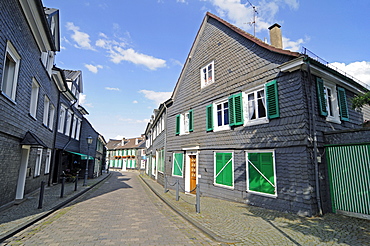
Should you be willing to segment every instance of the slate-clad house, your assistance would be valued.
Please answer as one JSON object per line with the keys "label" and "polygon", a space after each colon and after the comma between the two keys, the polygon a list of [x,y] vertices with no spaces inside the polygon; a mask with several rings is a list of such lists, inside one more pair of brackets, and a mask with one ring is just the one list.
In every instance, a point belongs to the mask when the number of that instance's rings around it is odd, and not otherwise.
{"label": "slate-clad house", "polygon": [[139,137],[119,140],[110,139],[107,144],[107,159],[109,163],[109,168],[123,170],[121,171],[125,171],[128,169],[136,169],[140,168],[140,164],[139,160],[141,160],[141,150],[145,147],[141,145],[144,141],[144,137],[143,135]]}
{"label": "slate-clad house", "polygon": [[167,132],[166,124],[167,120],[167,109],[172,103],[171,98],[165,102],[161,104],[158,108],[154,110],[150,121],[147,125],[145,133],[146,139],[145,145],[146,149],[146,163],[145,167],[147,175],[153,177],[151,178],[157,179],[160,184],[164,185],[165,163],[166,144],[167,144],[166,140]]}
{"label": "slate-clad house", "polygon": [[[41,0],[1,0],[0,5],[0,155],[0,188],[0,209],[22,201],[26,195],[38,189],[42,181],[50,184],[59,182],[60,175],[66,170],[63,166],[63,153],[74,154],[66,151],[87,153],[84,144],[87,140],[79,141],[83,135],[92,132],[98,139],[98,133],[81,128],[81,123],[86,110],[78,104],[78,95],[82,90],[82,84],[79,84],[80,72],[74,71],[62,70],[54,66],[55,53],[60,51],[59,10],[44,7]],[[98,156],[98,152],[93,152],[94,156]]]}
{"label": "slate-clad house", "polygon": [[50,171],[51,152],[54,144],[53,130],[56,125],[56,118],[55,109],[58,102],[58,89],[52,79],[51,75],[55,52],[59,51],[59,27],[58,23],[59,13],[57,9],[44,9],[41,1],[9,0],[2,0],[0,4],[0,86],[0,109],[1,113],[0,120],[0,154],[1,158],[0,165],[0,185],[1,189],[0,206],[15,200],[22,200],[25,194],[39,187],[41,180],[47,179]]}
{"label": "slate-clad house", "polygon": [[351,97],[367,90],[364,86],[306,55],[282,49],[280,26],[276,24],[270,27],[271,45],[264,42],[241,30],[211,13],[207,13],[199,30],[172,95],[172,104],[167,110],[167,129],[165,159],[165,172],[172,184],[177,178],[188,193],[199,183],[202,195],[237,201],[272,209],[297,213],[310,216],[331,210],[324,147],[324,132],[359,128],[362,122],[370,116],[368,109],[358,112],[351,108]]}

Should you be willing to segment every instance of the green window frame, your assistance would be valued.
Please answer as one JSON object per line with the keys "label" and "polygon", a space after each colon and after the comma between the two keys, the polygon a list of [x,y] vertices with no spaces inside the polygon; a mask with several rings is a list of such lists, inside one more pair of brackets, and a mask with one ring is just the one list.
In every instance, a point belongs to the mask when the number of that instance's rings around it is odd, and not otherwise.
{"label": "green window frame", "polygon": [[183,177],[183,170],[184,158],[184,154],[182,153],[174,153],[173,156],[172,176],[176,176]]}
{"label": "green window frame", "polygon": [[324,87],[324,83],[322,79],[320,78],[316,78],[317,95],[318,101],[318,106],[319,114],[322,116],[328,116],[328,112],[327,109],[325,92]]}
{"label": "green window frame", "polygon": [[242,93],[237,93],[239,94],[232,95],[228,98],[229,114],[229,125],[232,126],[244,125],[243,108],[243,98]]}
{"label": "green window frame", "polygon": [[213,131],[213,104],[211,104],[206,107],[206,131]]}
{"label": "green window frame", "polygon": [[176,125],[175,129],[176,135],[179,135],[180,133],[180,114],[178,115],[176,115]]}
{"label": "green window frame", "polygon": [[280,117],[279,106],[278,89],[276,80],[273,80],[273,81],[266,83],[265,86],[267,113],[267,115],[268,119],[272,119]]}
{"label": "green window frame", "polygon": [[234,188],[234,157],[232,152],[215,152],[214,155],[214,184],[217,185],[226,187],[230,188]]}
{"label": "green window frame", "polygon": [[194,120],[194,114],[193,110],[189,110],[189,132],[193,132],[194,128],[193,130],[194,123],[193,118]]}
{"label": "green window frame", "polygon": [[255,192],[263,194],[277,196],[276,181],[275,164],[274,155],[274,151],[262,151],[256,152],[247,152],[246,154],[247,166],[246,171],[247,169],[247,191]]}
{"label": "green window frame", "polygon": [[340,87],[337,87],[337,91],[338,101],[340,113],[340,119],[344,121],[349,121],[349,115],[347,102],[345,89]]}

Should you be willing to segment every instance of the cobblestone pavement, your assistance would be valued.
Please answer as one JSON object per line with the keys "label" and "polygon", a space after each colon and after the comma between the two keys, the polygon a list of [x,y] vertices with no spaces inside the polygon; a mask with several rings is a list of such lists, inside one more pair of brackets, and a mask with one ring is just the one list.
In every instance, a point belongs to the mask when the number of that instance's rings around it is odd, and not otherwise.
{"label": "cobblestone pavement", "polygon": [[111,177],[80,197],[71,204],[56,212],[51,216],[40,221],[28,229],[5,241],[4,245],[218,245],[164,204],[155,194],[146,187],[136,172],[114,172]]}
{"label": "cobblestone pavement", "polygon": [[195,195],[180,193],[180,199],[176,202],[174,189],[166,193],[163,187],[143,174],[141,176],[145,183],[167,203],[186,218],[211,236],[222,242],[229,244],[240,245],[370,245],[370,221],[336,214],[328,214],[322,217],[315,217],[309,218],[281,212],[274,211],[233,202],[216,199],[208,197],[201,197],[200,208],[200,214],[195,213]]}
{"label": "cobblestone pavement", "polygon": [[[195,195],[180,193],[180,201],[175,201],[175,190],[164,193],[164,188],[155,181],[144,175],[138,176],[138,172],[113,172],[114,176],[98,185],[66,207],[56,212],[52,216],[42,220],[30,228],[5,241],[5,245],[121,245],[186,245],[190,244],[205,245],[370,245],[370,221],[334,214],[328,214],[323,217],[316,217],[308,218],[264,209],[243,204],[206,197],[201,197],[200,214],[195,213]],[[164,201],[166,205],[150,191],[148,187]],[[168,205],[182,217],[169,210]],[[195,229],[186,222],[188,221],[200,230]]]}
{"label": "cobblestone pavement", "polygon": [[41,218],[46,216],[70,201],[87,191],[110,175],[106,173],[105,173],[94,179],[88,179],[85,186],[83,186],[83,180],[79,180],[77,184],[77,189],[75,192],[75,183],[65,183],[63,195],[61,199],[61,184],[49,187],[45,185],[42,207],[41,209],[38,208],[39,204],[39,197],[40,189],[26,196],[23,202],[18,205],[14,205],[6,209],[0,210],[0,242],[5,238],[31,223]]}

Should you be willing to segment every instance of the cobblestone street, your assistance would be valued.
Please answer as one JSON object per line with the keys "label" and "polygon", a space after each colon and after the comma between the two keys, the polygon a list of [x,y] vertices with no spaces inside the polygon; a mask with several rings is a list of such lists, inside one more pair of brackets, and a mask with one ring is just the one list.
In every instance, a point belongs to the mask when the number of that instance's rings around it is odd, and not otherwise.
{"label": "cobblestone street", "polygon": [[210,245],[212,241],[175,213],[147,188],[141,185],[136,173],[123,173],[115,172],[113,176],[91,191],[78,199],[73,204],[58,211],[51,216],[37,223],[33,226],[6,241],[4,245],[192,245]]}
{"label": "cobblestone street", "polygon": [[370,245],[370,221],[334,214],[328,214],[323,217],[316,217],[308,218],[227,201],[206,197],[201,197],[201,213],[195,213],[195,196],[181,193],[179,202],[175,200],[174,190],[164,193],[164,188],[155,181],[134,171],[127,172],[112,172],[112,176],[107,178],[67,206],[23,231],[8,239],[2,245],[193,245],[321,245]]}

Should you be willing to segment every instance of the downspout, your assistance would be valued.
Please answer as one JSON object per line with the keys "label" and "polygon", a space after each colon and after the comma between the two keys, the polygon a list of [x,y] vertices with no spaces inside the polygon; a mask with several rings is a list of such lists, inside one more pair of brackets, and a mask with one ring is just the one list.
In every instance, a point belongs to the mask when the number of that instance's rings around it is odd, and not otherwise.
{"label": "downspout", "polygon": [[319,215],[321,216],[323,215],[321,201],[320,187],[319,176],[318,155],[317,139],[316,122],[315,109],[314,90],[315,92],[314,84],[312,78],[310,66],[310,63],[307,57],[304,60],[307,65],[307,68],[309,83],[313,83],[311,85],[311,117],[312,121],[313,141],[313,150],[314,158],[315,176],[316,196]]}
{"label": "downspout", "polygon": [[56,138],[58,129],[58,125],[60,110],[60,97],[61,93],[59,90],[58,97],[57,113],[56,115],[57,119],[55,123],[54,129],[54,133],[53,150],[53,159],[52,164],[53,162],[52,169],[50,171],[51,175],[49,175],[48,184],[49,187],[51,185],[51,181],[53,178],[55,169],[56,151],[55,146],[56,148]]}

